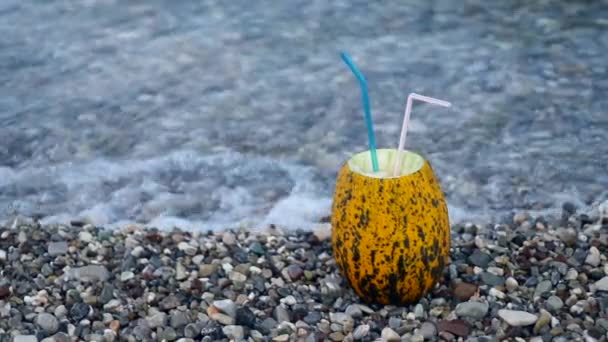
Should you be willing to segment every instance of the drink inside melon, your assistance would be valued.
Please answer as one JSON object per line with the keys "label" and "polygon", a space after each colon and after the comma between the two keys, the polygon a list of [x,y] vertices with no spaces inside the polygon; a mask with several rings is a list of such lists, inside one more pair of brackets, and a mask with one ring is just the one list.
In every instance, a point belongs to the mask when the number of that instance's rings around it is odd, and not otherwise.
{"label": "drink inside melon", "polygon": [[363,300],[373,303],[401,305],[416,302],[439,281],[448,262],[450,245],[450,231],[447,207],[442,191],[429,162],[414,152],[404,151],[399,175],[391,174],[398,151],[394,149],[377,149],[379,172],[372,172],[369,150],[356,154],[345,163],[338,174],[332,209],[332,247],[337,264],[350,285]]}

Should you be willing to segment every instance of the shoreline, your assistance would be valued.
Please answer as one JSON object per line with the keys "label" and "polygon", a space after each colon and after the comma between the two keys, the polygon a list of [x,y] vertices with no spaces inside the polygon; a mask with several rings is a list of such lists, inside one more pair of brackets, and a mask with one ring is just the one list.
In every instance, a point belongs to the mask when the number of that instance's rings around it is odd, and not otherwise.
{"label": "shoreline", "polygon": [[345,282],[332,257],[328,223],[321,223],[317,231],[270,229],[249,232],[245,229],[199,232],[176,229],[164,230],[132,225],[112,230],[76,222],[72,225],[41,225],[29,217],[0,227],[0,341],[121,341],[152,340],[181,341],[372,341],[376,340],[435,341],[498,341],[502,340],[559,341],[606,341],[608,334],[608,216],[604,216],[608,203],[587,212],[577,212],[573,205],[563,205],[561,218],[546,219],[518,212],[509,223],[484,225],[462,224],[453,226],[450,262],[436,288],[417,303],[407,306],[375,305],[362,302]]}

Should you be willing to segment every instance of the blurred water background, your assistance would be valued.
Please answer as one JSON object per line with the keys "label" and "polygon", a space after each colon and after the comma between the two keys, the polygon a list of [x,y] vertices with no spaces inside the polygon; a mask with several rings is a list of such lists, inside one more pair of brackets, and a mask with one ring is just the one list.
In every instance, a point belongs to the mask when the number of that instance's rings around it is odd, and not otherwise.
{"label": "blurred water background", "polygon": [[407,147],[423,154],[432,163],[446,193],[453,222],[465,220],[494,220],[520,210],[541,212],[560,208],[565,200],[581,208],[608,197],[608,1],[404,1],[394,2],[298,0],[278,1],[119,1],[115,0],[49,1],[3,0],[0,4],[0,218],[9,219],[15,215],[41,215],[46,222],[82,219],[109,225],[133,221],[167,228],[218,229],[244,224],[255,227],[272,223],[294,228],[309,228],[329,213],[336,173],[347,157],[368,147],[359,86],[339,56],[339,51],[347,51],[367,77],[378,147],[397,147],[407,93],[414,92],[450,101],[454,106],[448,109],[415,103]]}

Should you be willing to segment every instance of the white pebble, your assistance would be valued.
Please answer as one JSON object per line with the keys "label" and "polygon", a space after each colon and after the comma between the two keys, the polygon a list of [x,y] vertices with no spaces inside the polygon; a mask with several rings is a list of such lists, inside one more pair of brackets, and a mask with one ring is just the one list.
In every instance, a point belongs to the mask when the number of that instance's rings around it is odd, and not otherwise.
{"label": "white pebble", "polygon": [[507,278],[505,283],[506,287],[509,292],[515,291],[519,286],[519,285],[516,279],[512,277],[508,277],[510,278]]}
{"label": "white pebble", "polygon": [[124,271],[126,272],[122,272],[120,276],[120,280],[121,282],[125,282],[129,280],[134,278],[135,276],[135,274],[133,272],[129,271]]}
{"label": "white pebble", "polygon": [[486,248],[487,244],[480,235],[476,235],[475,240],[475,246],[476,244],[477,248],[482,249]]}
{"label": "white pebble", "polygon": [[506,294],[499,290],[493,287],[493,288],[490,289],[489,293],[490,295],[495,297],[499,299],[503,299],[506,298]]}
{"label": "white pebble", "polygon": [[488,267],[487,270],[488,272],[498,276],[503,276],[504,274],[504,270],[502,268],[498,267]]}
{"label": "white pebble", "polygon": [[222,266],[223,270],[227,273],[230,273],[233,269],[234,267],[229,263],[223,263]]}
{"label": "white pebble", "polygon": [[149,303],[153,302],[155,300],[156,296],[153,292],[149,292],[146,297],[146,301]]}
{"label": "white pebble", "polygon": [[258,275],[262,273],[262,269],[258,268],[260,267],[254,266],[250,266],[249,271],[252,273],[250,274]]}
{"label": "white pebble", "polygon": [[138,258],[143,254],[144,250],[145,249],[141,246],[137,246],[131,251],[131,255],[137,258]]}
{"label": "white pebble", "polygon": [[386,327],[382,330],[381,335],[381,337],[383,341],[391,342],[396,341],[400,341],[401,339],[400,337],[395,331],[388,327]]}
{"label": "white pebble", "polygon": [[594,246],[593,246],[589,249],[589,253],[587,256],[585,260],[586,263],[594,267],[596,267],[600,264],[601,260],[601,258],[599,250]]}
{"label": "white pebble", "polygon": [[569,280],[568,281],[572,280],[576,280],[578,276],[578,274],[577,270],[572,268],[573,269],[569,269],[565,277],[565,280]]}
{"label": "white pebble", "polygon": [[292,306],[298,303],[295,297],[291,295],[289,295],[286,297],[281,299],[280,301],[285,304],[291,306]]}
{"label": "white pebble", "polygon": [[575,314],[573,315],[578,315],[584,312],[584,308],[578,305],[575,305],[570,308],[570,313]]}
{"label": "white pebble", "polygon": [[89,243],[93,241],[93,235],[90,233],[86,231],[81,231],[79,234],[79,240],[84,242]]}
{"label": "white pebble", "polygon": [[499,318],[501,318],[511,326],[526,326],[534,324],[537,320],[539,318],[535,315],[524,311],[502,309],[498,311]]}

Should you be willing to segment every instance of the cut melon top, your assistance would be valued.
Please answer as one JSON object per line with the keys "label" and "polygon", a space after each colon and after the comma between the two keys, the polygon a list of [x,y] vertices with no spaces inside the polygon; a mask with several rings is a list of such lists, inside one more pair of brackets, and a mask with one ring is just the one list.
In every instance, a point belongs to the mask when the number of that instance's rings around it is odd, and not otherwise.
{"label": "cut melon top", "polygon": [[393,176],[393,170],[398,151],[397,149],[377,149],[379,172],[373,172],[370,152],[366,151],[355,154],[348,162],[348,166],[353,172],[376,178],[397,178],[414,173],[422,168],[424,164],[424,158],[418,154],[410,151],[402,151],[401,173],[397,177]]}

